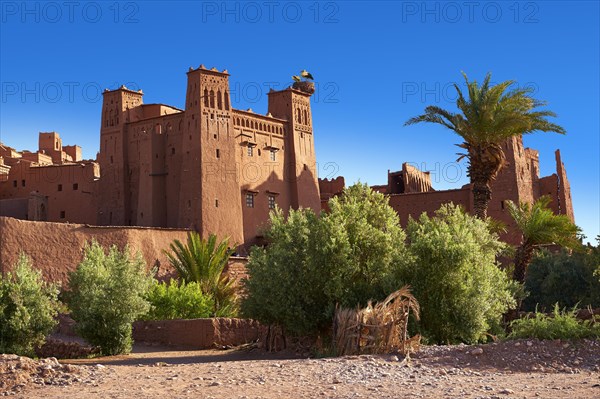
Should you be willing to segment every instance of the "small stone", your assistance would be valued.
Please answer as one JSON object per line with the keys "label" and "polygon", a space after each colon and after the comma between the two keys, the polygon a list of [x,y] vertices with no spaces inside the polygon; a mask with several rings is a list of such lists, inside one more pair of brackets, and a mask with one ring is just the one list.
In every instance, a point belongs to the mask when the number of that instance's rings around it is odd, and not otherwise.
{"label": "small stone", "polygon": [[480,355],[484,353],[483,348],[477,348],[473,349],[470,353],[472,355]]}
{"label": "small stone", "polygon": [[514,391],[510,389],[503,389],[498,392],[499,394],[503,394],[506,395],[513,394],[514,392]]}
{"label": "small stone", "polygon": [[223,384],[220,382],[217,381],[213,382],[210,384],[208,385],[211,386],[220,386]]}
{"label": "small stone", "polygon": [[533,342],[531,341],[527,341],[526,345],[529,347],[533,346]]}

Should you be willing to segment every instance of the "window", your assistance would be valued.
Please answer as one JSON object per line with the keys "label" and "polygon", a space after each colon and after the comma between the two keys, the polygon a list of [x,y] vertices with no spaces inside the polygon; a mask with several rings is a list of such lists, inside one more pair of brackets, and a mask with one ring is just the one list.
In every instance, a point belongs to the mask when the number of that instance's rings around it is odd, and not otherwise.
{"label": "window", "polygon": [[61,219],[65,219],[66,215],[65,211],[60,211],[60,217]]}
{"label": "window", "polygon": [[215,199],[215,207],[217,207],[218,209],[219,205],[219,200],[217,199]]}
{"label": "window", "polygon": [[505,205],[503,199],[501,202],[500,200],[501,209],[505,209]]}
{"label": "window", "polygon": [[174,146],[171,150],[171,154],[174,155],[175,154],[175,150]]}
{"label": "window", "polygon": [[57,192],[58,191],[62,191],[62,184],[58,184]]}
{"label": "window", "polygon": [[216,158],[220,158],[220,150],[218,149],[216,149]]}
{"label": "window", "polygon": [[247,156],[252,157],[253,155],[253,147],[249,145],[247,148]]}
{"label": "window", "polygon": [[73,190],[78,190],[78,183],[74,183],[73,186]]}
{"label": "window", "polygon": [[250,193],[246,193],[246,206],[250,208],[254,208],[254,194]]}
{"label": "window", "polygon": [[14,180],[13,183],[13,187],[17,187],[17,180]]}
{"label": "window", "polygon": [[270,159],[271,161],[275,161],[276,159],[276,151],[273,149],[271,149],[270,152]]}
{"label": "window", "polygon": [[268,195],[268,208],[271,209],[275,209],[276,202],[275,201],[275,196],[273,195]]}
{"label": "window", "polygon": [[22,187],[25,187],[26,183],[26,181],[24,180],[21,181]]}

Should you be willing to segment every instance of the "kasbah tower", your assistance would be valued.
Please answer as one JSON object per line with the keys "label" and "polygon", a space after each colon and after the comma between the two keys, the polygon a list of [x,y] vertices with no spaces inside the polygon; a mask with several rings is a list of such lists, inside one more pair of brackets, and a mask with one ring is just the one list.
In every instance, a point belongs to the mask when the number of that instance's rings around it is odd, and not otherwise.
{"label": "kasbah tower", "polygon": [[220,237],[230,237],[230,243],[245,244],[245,249],[261,241],[261,229],[265,227],[270,210],[277,206],[285,210],[302,206],[318,211],[320,207],[310,103],[311,94],[292,88],[268,92],[268,114],[264,115],[231,108],[228,72],[201,67],[188,70],[185,110],[162,104],[143,104],[143,93],[122,88],[104,92],[98,161],[101,172],[98,190],[98,225],[108,225],[192,228],[205,237],[212,233]]}

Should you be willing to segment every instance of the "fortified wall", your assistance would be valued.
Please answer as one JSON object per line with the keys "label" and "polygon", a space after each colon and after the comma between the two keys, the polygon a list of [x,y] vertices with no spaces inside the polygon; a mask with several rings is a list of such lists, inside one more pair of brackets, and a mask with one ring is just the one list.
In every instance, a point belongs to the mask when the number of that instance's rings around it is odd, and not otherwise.
{"label": "fortified wall", "polygon": [[[165,278],[171,276],[174,271],[163,252],[168,249],[171,242],[176,239],[186,242],[188,230],[182,229],[149,228],[139,227],[103,227],[79,224],[26,221],[0,216],[0,272],[11,271],[21,251],[31,257],[35,268],[41,270],[46,281],[67,283],[68,273],[75,270],[82,258],[84,245],[94,239],[107,248],[113,244],[120,248],[128,244],[133,253],[140,251],[149,269],[158,268],[157,278]],[[231,257],[228,268],[230,276],[238,280],[245,276],[245,258]]]}

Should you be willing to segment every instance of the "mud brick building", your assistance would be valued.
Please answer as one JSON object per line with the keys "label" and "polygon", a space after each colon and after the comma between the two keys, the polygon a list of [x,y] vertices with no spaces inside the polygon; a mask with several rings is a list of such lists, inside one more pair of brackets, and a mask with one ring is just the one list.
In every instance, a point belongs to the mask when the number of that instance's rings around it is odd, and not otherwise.
{"label": "mud brick building", "polygon": [[[165,104],[144,104],[142,91],[132,91],[123,86],[116,90],[104,90],[100,120],[100,150],[95,160],[81,160],[81,147],[76,145],[64,146],[58,132],[40,133],[37,152],[19,151],[0,143],[0,215],[26,220],[77,223],[102,226],[132,226],[197,230],[204,236],[213,233],[239,244],[238,252],[245,255],[251,245],[262,242],[262,228],[267,224],[269,212],[277,206],[285,210],[298,208],[327,209],[327,200],[343,191],[344,178],[318,180],[310,99],[312,92],[306,82],[278,91],[268,92],[268,110],[266,115],[231,108],[228,72],[202,66],[188,70],[184,110]],[[514,138],[504,145],[508,163],[494,183],[489,215],[506,223],[510,229],[504,240],[514,243],[519,241],[504,205],[507,200],[531,202],[543,195],[551,195],[554,213],[573,216],[570,189],[560,152],[556,152],[556,174],[539,178],[538,151],[523,147],[522,138]],[[387,184],[372,188],[386,194],[404,226],[409,216],[417,217],[423,212],[433,213],[441,204],[449,202],[460,204],[468,211],[472,211],[472,195],[470,185],[454,190],[435,191],[428,173],[404,163],[400,171],[388,172]]]}
{"label": "mud brick building", "polygon": [[185,228],[197,230],[204,236],[213,233],[247,247],[261,240],[261,230],[268,218],[269,211],[277,206],[283,209],[303,207],[320,210],[310,99],[312,92],[293,88],[268,92],[268,112],[264,116],[250,110],[238,110],[231,107],[228,72],[202,66],[188,70],[185,110],[163,104],[144,104],[142,91],[133,91],[124,87],[103,93],[100,134],[100,150],[96,160],[81,161],[81,148],[74,146],[63,146],[58,133],[40,133],[39,149],[36,153],[16,151],[4,145],[0,149],[0,216],[10,216],[22,219],[118,226],[135,226]]}
{"label": "mud brick building", "polygon": [[[523,147],[522,137],[516,137],[507,141],[503,147],[508,162],[492,184],[492,198],[489,203],[488,216],[501,221],[507,225],[508,231],[500,238],[511,244],[520,244],[520,237],[506,207],[506,201],[531,203],[543,195],[550,196],[552,200],[550,205],[555,214],[567,214],[574,222],[574,216],[569,183],[559,150],[555,151],[556,173],[543,177],[539,177],[539,151]],[[387,184],[372,186],[373,189],[389,196],[389,203],[398,214],[402,225],[406,227],[409,217],[418,218],[421,213],[425,212],[431,215],[443,204],[450,202],[461,205],[468,213],[473,211],[473,197],[470,184],[457,189],[435,191],[432,186],[429,172],[424,172],[404,162],[400,171],[388,172]],[[342,192],[344,185],[344,179],[340,177],[332,180],[319,179],[322,209],[327,209],[326,200]]]}

